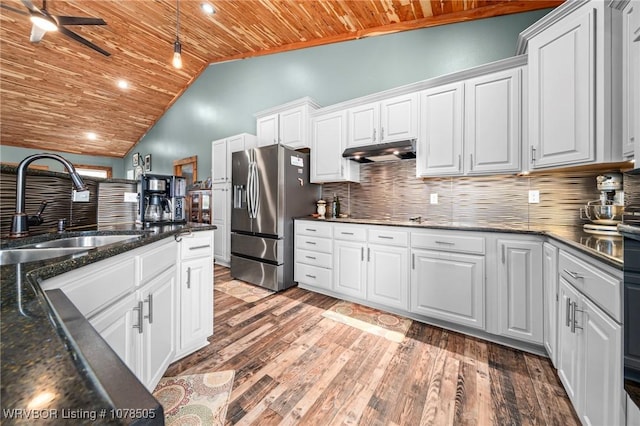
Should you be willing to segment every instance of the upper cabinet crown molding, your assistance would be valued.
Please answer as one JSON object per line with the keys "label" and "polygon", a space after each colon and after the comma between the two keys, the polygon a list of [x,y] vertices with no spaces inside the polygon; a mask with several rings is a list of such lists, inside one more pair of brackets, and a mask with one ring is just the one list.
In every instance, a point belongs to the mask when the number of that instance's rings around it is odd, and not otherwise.
{"label": "upper cabinet crown molding", "polygon": [[254,117],[258,119],[262,117],[278,113],[302,106],[309,106],[314,109],[322,108],[315,100],[308,96],[305,97],[293,100],[284,104],[281,104],[261,111],[254,113]]}

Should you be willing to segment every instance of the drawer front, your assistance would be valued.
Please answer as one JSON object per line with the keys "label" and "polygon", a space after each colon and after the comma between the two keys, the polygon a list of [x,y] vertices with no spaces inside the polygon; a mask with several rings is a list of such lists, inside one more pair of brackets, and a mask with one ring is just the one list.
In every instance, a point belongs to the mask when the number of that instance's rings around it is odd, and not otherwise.
{"label": "drawer front", "polygon": [[332,252],[332,240],[327,238],[320,238],[303,235],[296,235],[295,239],[296,241],[296,248],[299,249],[314,251],[331,254]]}
{"label": "drawer front", "polygon": [[197,232],[187,236],[182,236],[181,247],[181,259],[187,259],[208,256],[213,256],[213,234],[211,230],[207,232]]}
{"label": "drawer front", "polygon": [[167,242],[162,242],[157,245],[153,245],[143,254],[138,257],[139,263],[140,277],[139,284],[143,285],[151,279],[155,277],[167,269],[176,265],[178,244],[172,239]]}
{"label": "drawer front", "polygon": [[411,232],[411,247],[418,248],[440,250],[462,252],[481,254],[485,254],[485,239],[481,237],[444,233],[430,232]]}
{"label": "drawer front", "polygon": [[620,279],[607,273],[602,271],[595,265],[588,263],[565,251],[560,250],[558,262],[560,275],[576,288],[590,298],[595,304],[599,306],[613,317],[618,322],[622,321],[621,309],[622,288]]}
{"label": "drawer front", "polygon": [[331,238],[332,234],[332,224],[323,222],[301,221],[295,221],[295,233],[301,235],[305,235],[328,238]]}
{"label": "drawer front", "polygon": [[334,226],[334,239],[340,240],[353,241],[366,242],[366,227],[362,227],[351,225],[345,225],[342,224]]}
{"label": "drawer front", "polygon": [[326,253],[320,253],[318,252],[300,249],[296,249],[295,256],[295,261],[306,264],[316,266],[327,268],[332,268],[332,254]]}
{"label": "drawer front", "polygon": [[296,262],[295,265],[294,278],[296,282],[311,285],[313,286],[330,290],[332,289],[332,270],[328,269]]}
{"label": "drawer front", "polygon": [[408,232],[399,231],[395,229],[391,229],[384,227],[376,228],[370,228],[368,234],[368,242],[377,244],[397,246],[404,247],[408,247]]}

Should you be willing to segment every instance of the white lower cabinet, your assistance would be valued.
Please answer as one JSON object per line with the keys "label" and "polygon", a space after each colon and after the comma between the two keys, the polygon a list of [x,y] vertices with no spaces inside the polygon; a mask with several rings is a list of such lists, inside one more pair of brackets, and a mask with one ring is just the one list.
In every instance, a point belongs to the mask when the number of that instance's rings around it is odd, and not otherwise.
{"label": "white lower cabinet", "polygon": [[413,249],[412,254],[411,285],[411,311],[418,314],[480,329],[484,329],[484,299],[485,291],[484,256],[438,251]]}
{"label": "white lower cabinet", "polygon": [[407,270],[408,260],[408,249],[405,247],[400,247],[376,245],[369,245],[368,250],[367,275],[367,293],[366,297],[369,301],[394,308],[408,310],[408,292],[409,282]]}
{"label": "white lower cabinet", "polygon": [[334,241],[334,290],[348,296],[366,299],[366,283],[367,263],[365,259],[367,248],[366,242],[338,241]]}
{"label": "white lower cabinet", "polygon": [[176,289],[175,268],[170,268],[137,291],[121,300],[90,319],[92,325],[145,386],[149,391],[153,390],[175,356],[175,329],[176,311],[174,302]]}
{"label": "white lower cabinet", "polygon": [[542,244],[536,236],[531,239],[498,239],[497,244],[500,260],[498,266],[498,281],[499,331],[501,335],[537,344],[543,344],[543,293],[542,270]]}
{"label": "white lower cabinet", "polygon": [[331,291],[333,287],[333,279],[332,275],[333,271],[333,247],[332,234],[333,228],[330,223],[316,221],[314,222],[297,220],[294,224],[295,232],[295,249],[294,280],[304,287]]}
{"label": "white lower cabinet", "polygon": [[543,325],[544,345],[548,355],[554,366],[557,367],[557,329],[559,297],[558,292],[558,248],[546,241],[543,245],[543,292],[544,296],[543,311]]}
{"label": "white lower cabinet", "polygon": [[[621,302],[621,291],[619,277],[608,273],[605,268],[584,258],[579,258],[561,249],[559,253],[559,300],[557,361],[558,375],[582,423],[592,425],[616,425],[624,423],[624,406],[622,376],[622,331],[619,306]],[[601,299],[595,296],[601,293],[609,296]],[[605,307],[612,313],[606,313]]]}

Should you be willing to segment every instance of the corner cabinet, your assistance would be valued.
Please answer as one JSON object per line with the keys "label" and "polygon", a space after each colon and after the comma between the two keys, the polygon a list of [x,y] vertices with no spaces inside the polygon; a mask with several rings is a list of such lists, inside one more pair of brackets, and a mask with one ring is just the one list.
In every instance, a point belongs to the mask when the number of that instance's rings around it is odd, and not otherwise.
{"label": "corner cabinet", "polygon": [[341,110],[333,112],[312,116],[311,123],[311,132],[310,179],[311,183],[340,182],[348,181],[355,182],[360,182],[359,164],[342,157],[342,153],[346,147],[347,133],[347,110]]}
{"label": "corner cabinet", "polygon": [[554,12],[554,17],[566,10],[568,12],[533,36],[528,42],[529,74],[528,108],[529,150],[529,167],[541,168],[617,161],[621,161],[620,81],[618,61],[619,57],[619,38],[610,35],[621,27],[620,12],[611,8],[602,1],[590,1],[585,3],[568,2]]}
{"label": "corner cabinet", "polygon": [[527,238],[523,237],[518,239],[507,239],[501,238],[497,240],[497,252],[499,256],[498,271],[498,303],[500,307],[498,319],[500,335],[540,345],[543,343],[543,307],[542,244],[538,237]]}
{"label": "corner cabinet", "polygon": [[258,139],[258,146],[264,146],[276,144],[281,144],[292,149],[309,148],[310,144],[308,138],[308,124],[310,112],[318,108],[318,104],[310,98],[306,97],[301,99],[260,112],[256,114],[256,131]]}

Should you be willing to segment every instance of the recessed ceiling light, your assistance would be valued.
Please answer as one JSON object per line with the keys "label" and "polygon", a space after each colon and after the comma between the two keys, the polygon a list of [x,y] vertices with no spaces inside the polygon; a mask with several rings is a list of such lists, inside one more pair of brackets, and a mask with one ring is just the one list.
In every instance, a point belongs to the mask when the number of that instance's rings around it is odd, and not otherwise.
{"label": "recessed ceiling light", "polygon": [[123,89],[127,89],[128,87],[129,86],[127,81],[120,79],[122,80],[118,80],[117,85],[119,88]]}
{"label": "recessed ceiling light", "polygon": [[97,135],[96,134],[92,132],[88,132],[86,135],[89,140],[95,140],[97,139]]}
{"label": "recessed ceiling light", "polygon": [[209,15],[213,15],[216,11],[214,7],[211,4],[207,3],[201,3],[201,8],[205,14]]}

